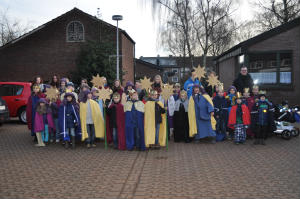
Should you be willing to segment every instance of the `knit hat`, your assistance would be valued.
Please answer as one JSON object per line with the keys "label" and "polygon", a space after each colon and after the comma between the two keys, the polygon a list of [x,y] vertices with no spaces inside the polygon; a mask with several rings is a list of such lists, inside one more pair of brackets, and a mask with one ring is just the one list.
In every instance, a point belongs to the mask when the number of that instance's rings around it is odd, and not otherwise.
{"label": "knit hat", "polygon": [[97,91],[99,90],[95,87],[94,86],[91,90],[92,93],[96,91]]}
{"label": "knit hat", "polygon": [[233,89],[234,89],[236,93],[237,91],[237,90],[235,86],[230,86],[227,93],[230,93],[230,90]]}
{"label": "knit hat", "polygon": [[38,101],[38,103],[43,103],[47,104],[47,102],[45,98],[40,98]]}
{"label": "knit hat", "polygon": [[73,82],[68,82],[66,86],[68,87],[69,86],[75,87],[74,86]]}

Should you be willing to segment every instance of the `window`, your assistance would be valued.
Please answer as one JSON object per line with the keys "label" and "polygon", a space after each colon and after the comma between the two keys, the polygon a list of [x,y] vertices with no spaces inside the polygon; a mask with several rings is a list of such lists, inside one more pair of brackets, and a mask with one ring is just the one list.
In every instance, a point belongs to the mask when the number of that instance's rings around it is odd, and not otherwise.
{"label": "window", "polygon": [[178,82],[178,77],[177,76],[173,76],[172,78],[172,82]]}
{"label": "window", "polygon": [[172,72],[176,73],[174,74],[178,73],[178,69],[172,69]]}
{"label": "window", "polygon": [[249,56],[249,74],[252,76],[253,80],[257,80],[259,84],[274,85],[278,86],[279,85],[288,85],[292,83],[292,52],[278,51],[280,52],[265,52],[251,53],[247,56]]}
{"label": "window", "polygon": [[84,28],[82,23],[78,21],[71,21],[67,26],[67,42],[80,42],[84,41]]}
{"label": "window", "polygon": [[21,95],[24,87],[20,85],[4,84],[2,85],[0,85],[0,96],[14,96]]}

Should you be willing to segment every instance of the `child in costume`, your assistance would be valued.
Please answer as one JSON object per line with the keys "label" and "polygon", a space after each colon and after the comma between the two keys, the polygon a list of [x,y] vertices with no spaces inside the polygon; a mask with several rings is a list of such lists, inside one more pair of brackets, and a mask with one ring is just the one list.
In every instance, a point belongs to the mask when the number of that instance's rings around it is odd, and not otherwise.
{"label": "child in costume", "polygon": [[250,114],[248,108],[245,104],[242,103],[242,97],[240,93],[238,92],[236,96],[236,104],[232,106],[229,116],[228,127],[234,130],[234,141],[237,145],[241,143],[244,144],[246,140],[246,129],[249,127],[250,123]]}
{"label": "child in costume", "polygon": [[222,141],[226,139],[226,130],[228,119],[228,106],[227,101],[224,96],[223,86],[218,86],[218,90],[217,94],[218,95],[213,98],[213,102],[215,109],[215,113],[214,115],[217,123],[216,126],[216,141]]}
{"label": "child in costume", "polygon": [[120,79],[119,81],[118,79],[114,81],[114,84],[112,89],[113,93],[117,93],[115,92],[119,93],[121,99],[121,103],[124,105],[126,102],[126,95],[122,86],[121,85]]}
{"label": "child in costume", "polygon": [[138,99],[138,95],[136,91],[132,89],[129,92],[130,99],[126,102],[124,106],[125,116],[125,128],[126,142],[126,146],[128,150],[133,150],[135,146],[138,150],[144,151],[145,150],[144,129],[144,103]]}
{"label": "child in costume", "polygon": [[92,93],[88,90],[86,90],[83,99],[80,103],[80,120],[81,124],[82,140],[86,142],[86,146],[87,148],[96,147],[95,140],[95,138],[104,138],[104,119],[99,106],[97,102],[95,102],[92,98]]}
{"label": "child in costume", "polygon": [[260,144],[265,145],[265,140],[268,136],[268,132],[272,132],[277,129],[276,128],[274,121],[273,115],[273,111],[274,111],[272,103],[267,100],[264,92],[261,92],[259,96],[259,101],[253,106],[251,114],[252,113],[253,114],[252,121],[252,128],[255,133],[255,140],[253,144],[258,145],[256,144]]}
{"label": "child in costume", "polygon": [[36,107],[39,99],[41,98],[45,98],[47,96],[43,93],[42,93],[39,85],[33,85],[32,88],[32,93],[28,100],[26,108],[26,117],[27,121],[28,129],[31,130],[31,136],[35,136],[34,123],[35,119]]}
{"label": "child in costume", "polygon": [[181,87],[179,83],[177,83],[174,85],[174,89],[173,93],[175,93],[171,96],[170,97],[167,102],[168,104],[168,134],[168,138],[169,140],[171,136],[172,137],[174,129],[173,119],[175,107],[175,104],[178,99],[180,99],[180,93]]}
{"label": "child in costume", "polygon": [[120,95],[118,92],[115,92],[112,97],[112,102],[107,109],[107,120],[109,125],[107,127],[107,139],[110,144],[113,140],[114,147],[115,149],[124,150],[126,149],[125,127],[125,118],[124,107],[121,102]]}
{"label": "child in costume", "polygon": [[174,122],[174,142],[179,142],[183,141],[187,143],[188,143],[191,141],[189,137],[189,129],[188,110],[188,105],[187,92],[183,90],[180,93],[180,98],[176,100],[175,105],[173,120]]}
{"label": "child in costume", "polygon": [[78,100],[79,103],[83,100],[84,96],[84,92],[88,90],[90,90],[90,88],[88,84],[86,83],[82,83],[79,89]]}
{"label": "child in costume", "polygon": [[214,108],[213,103],[209,95],[205,92],[204,88],[199,86],[200,85],[194,85],[192,97],[189,100],[188,110],[189,122],[189,136],[191,137],[195,137],[195,141],[199,143],[200,139],[208,137],[211,138],[211,143],[215,143],[216,133],[215,134],[216,127],[215,129],[216,122],[213,116],[214,114]]}
{"label": "child in costume", "polygon": [[160,101],[158,99],[158,93],[155,89],[150,91],[150,96],[149,101],[146,102],[145,107],[145,141],[146,147],[150,147],[158,149],[162,146],[166,146],[166,117],[165,113],[164,104]]}
{"label": "child in costume", "polygon": [[81,138],[80,125],[80,121],[79,114],[78,112],[79,108],[74,95],[73,93],[65,93],[64,98],[59,108],[58,121],[59,127],[59,131],[62,139],[65,143],[65,148],[69,148],[69,143],[72,142],[72,148],[75,149],[75,146],[76,136]]}
{"label": "child in costume", "polygon": [[[73,93],[74,96],[76,100],[77,103],[78,101],[78,96],[76,92],[74,92],[74,84],[71,82],[69,82],[65,85],[67,86],[65,92],[71,93],[69,92]],[[65,93],[62,93],[61,96],[61,102],[64,98]]]}
{"label": "child in costume", "polygon": [[61,94],[65,93],[66,89],[66,83],[67,85],[66,80],[67,79],[63,78],[60,80],[60,85],[59,90],[60,94]]}
{"label": "child in costume", "polygon": [[[227,101],[228,110],[228,114],[230,113],[231,107],[235,105],[236,101],[236,95],[237,91],[235,87],[236,86],[230,86],[230,88],[229,88],[227,93],[228,93],[226,97],[225,98]],[[229,128],[227,129],[229,134],[228,137],[229,140],[233,139],[234,135],[234,132],[232,128]]]}
{"label": "child in costume", "polygon": [[59,107],[61,103],[60,97],[58,93],[56,100],[55,98],[50,99],[50,107],[52,114],[53,121],[55,126],[55,135],[53,130],[51,133],[50,142],[54,142],[53,141],[55,138],[57,144],[60,140],[60,134],[58,120],[59,111]]}
{"label": "child in costume", "polygon": [[[243,103],[247,106],[250,113],[251,115],[252,108],[255,103],[254,97],[253,99],[250,95],[249,88],[244,88],[243,97]],[[248,128],[246,132],[247,136],[247,138],[252,138],[250,139],[254,138],[254,133],[251,128]]]}
{"label": "child in costume", "polygon": [[34,126],[35,133],[38,141],[38,144],[35,146],[45,146],[44,142],[48,142],[49,136],[49,130],[54,129],[55,129],[52,117],[51,111],[47,104],[46,100],[44,98],[40,98],[42,99],[39,99],[36,109],[35,119]]}

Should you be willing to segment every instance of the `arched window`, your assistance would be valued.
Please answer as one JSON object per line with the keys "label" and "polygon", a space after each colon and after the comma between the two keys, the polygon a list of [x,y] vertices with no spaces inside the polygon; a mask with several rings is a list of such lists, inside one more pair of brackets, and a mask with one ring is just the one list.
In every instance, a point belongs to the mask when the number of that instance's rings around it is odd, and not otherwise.
{"label": "arched window", "polygon": [[82,23],[78,21],[71,21],[67,26],[67,42],[80,42],[84,41],[84,27]]}

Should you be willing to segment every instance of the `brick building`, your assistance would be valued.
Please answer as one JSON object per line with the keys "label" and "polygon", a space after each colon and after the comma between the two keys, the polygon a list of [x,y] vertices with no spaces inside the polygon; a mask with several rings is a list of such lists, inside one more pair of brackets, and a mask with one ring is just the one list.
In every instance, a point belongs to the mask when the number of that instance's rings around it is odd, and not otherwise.
{"label": "brick building", "polygon": [[[140,60],[150,63],[157,66],[161,68],[163,72],[162,74],[163,80],[164,82],[175,83],[184,81],[189,74],[190,70],[192,66],[197,67],[200,63],[201,67],[203,62],[203,58],[202,56],[198,57],[193,57],[193,59],[189,58],[190,57],[172,56],[162,57],[158,55],[157,57],[140,57]],[[206,68],[209,69],[214,70],[214,65],[213,61],[214,57],[208,55],[207,59],[207,63]]]}
{"label": "brick building", "polygon": [[[78,9],[74,8],[68,12],[42,25],[5,45],[0,48],[0,81],[31,81],[35,75],[41,75],[45,80],[49,80],[53,74],[58,74],[62,76],[70,77],[70,72],[76,69],[76,60],[82,46],[87,41],[108,41],[116,44],[116,27]],[[120,56],[120,67],[124,72],[123,80],[134,80],[134,70],[135,42],[124,30],[120,29],[119,42]],[[111,58],[115,58],[114,54]]]}
{"label": "brick building", "polygon": [[295,104],[299,103],[300,93],[300,80],[298,77],[300,74],[300,18],[296,18],[296,19],[254,37],[235,46],[219,56],[215,59],[217,72],[220,77],[220,79],[224,84],[225,89],[229,87],[239,72],[242,65],[247,66],[249,72],[253,79],[257,82],[261,89],[265,89],[275,103],[280,103],[286,98],[291,104]]}
{"label": "brick building", "polygon": [[163,69],[160,67],[154,64],[144,61],[140,59],[135,59],[135,78],[138,80],[146,76],[149,78],[153,78],[154,76],[158,74],[162,76],[163,74]]}

